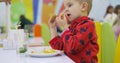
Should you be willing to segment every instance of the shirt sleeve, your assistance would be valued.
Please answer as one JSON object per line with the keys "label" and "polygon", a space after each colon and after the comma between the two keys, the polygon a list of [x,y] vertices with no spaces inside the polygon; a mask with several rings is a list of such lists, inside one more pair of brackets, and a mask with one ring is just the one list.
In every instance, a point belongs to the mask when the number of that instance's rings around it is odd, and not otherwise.
{"label": "shirt sleeve", "polygon": [[68,30],[66,34],[64,34],[63,41],[64,41],[67,48],[67,51],[70,53],[75,54],[83,50],[87,45],[88,44],[91,42],[93,44],[95,44],[97,42],[97,38],[95,30],[95,27],[93,22],[88,22],[84,24],[78,24],[75,30],[72,30],[75,32],[71,32],[69,31],[68,33]]}
{"label": "shirt sleeve", "polygon": [[49,42],[52,48],[58,50],[63,50],[63,43],[62,38],[59,37],[61,36],[57,36],[55,37]]}

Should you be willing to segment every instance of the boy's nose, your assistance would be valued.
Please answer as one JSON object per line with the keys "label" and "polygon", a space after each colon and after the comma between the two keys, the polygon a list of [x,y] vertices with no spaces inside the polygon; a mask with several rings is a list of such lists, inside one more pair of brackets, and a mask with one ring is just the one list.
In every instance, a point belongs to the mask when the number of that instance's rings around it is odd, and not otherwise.
{"label": "boy's nose", "polygon": [[65,8],[65,12],[68,12],[70,10],[66,9]]}

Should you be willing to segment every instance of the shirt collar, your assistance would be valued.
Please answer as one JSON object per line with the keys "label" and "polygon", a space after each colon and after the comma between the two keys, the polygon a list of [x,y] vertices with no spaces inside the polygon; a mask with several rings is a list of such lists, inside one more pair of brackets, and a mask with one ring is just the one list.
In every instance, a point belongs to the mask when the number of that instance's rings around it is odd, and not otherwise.
{"label": "shirt collar", "polygon": [[82,16],[82,17],[77,18],[71,22],[71,26],[70,24],[69,29],[73,29],[77,26],[78,22],[80,24],[85,23],[83,22],[90,20],[88,19],[91,19],[86,16]]}

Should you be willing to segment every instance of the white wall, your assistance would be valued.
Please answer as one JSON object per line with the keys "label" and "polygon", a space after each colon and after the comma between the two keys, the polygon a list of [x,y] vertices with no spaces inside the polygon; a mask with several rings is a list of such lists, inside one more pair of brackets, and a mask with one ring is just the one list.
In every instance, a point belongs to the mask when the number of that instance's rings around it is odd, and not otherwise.
{"label": "white wall", "polygon": [[99,21],[103,21],[104,15],[106,11],[106,9],[108,6],[109,5],[113,5],[114,7],[118,4],[120,4],[120,0],[93,0],[93,6],[91,12],[89,16],[94,19]]}
{"label": "white wall", "polygon": [[[93,6],[91,12],[89,16],[94,19],[100,21],[102,21],[106,10],[107,6],[111,4],[114,6],[117,6],[115,5],[120,4],[120,0],[93,0]],[[0,26],[1,26],[5,25],[7,20],[6,17],[7,13],[6,15],[6,7],[5,3],[0,3]]]}
{"label": "white wall", "polygon": [[0,3],[0,26],[2,26],[6,24],[7,22],[6,15],[7,17],[6,11],[6,7],[5,3]]}

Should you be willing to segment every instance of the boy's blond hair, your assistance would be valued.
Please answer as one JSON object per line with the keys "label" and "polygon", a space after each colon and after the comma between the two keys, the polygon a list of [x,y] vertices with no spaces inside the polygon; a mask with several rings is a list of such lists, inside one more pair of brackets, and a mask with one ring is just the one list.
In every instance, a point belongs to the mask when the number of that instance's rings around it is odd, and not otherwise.
{"label": "boy's blond hair", "polygon": [[88,4],[88,9],[87,11],[88,13],[87,12],[88,16],[90,12],[92,7],[92,0],[80,0],[80,3],[85,2],[89,3]]}

